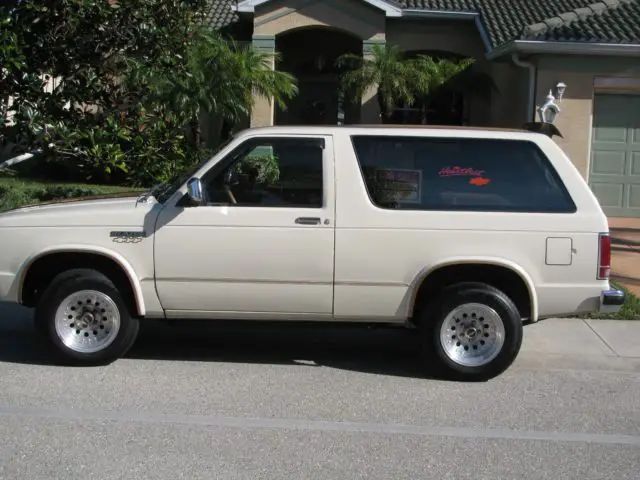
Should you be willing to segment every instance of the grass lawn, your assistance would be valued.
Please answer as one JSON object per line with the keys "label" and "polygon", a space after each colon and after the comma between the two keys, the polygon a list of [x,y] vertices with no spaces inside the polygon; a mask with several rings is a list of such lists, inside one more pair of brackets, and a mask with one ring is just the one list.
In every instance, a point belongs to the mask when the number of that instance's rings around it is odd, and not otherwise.
{"label": "grass lawn", "polygon": [[26,205],[35,204],[40,202],[61,199],[129,192],[139,193],[145,190],[123,187],[75,183],[51,183],[43,181],[24,179],[13,177],[0,177],[0,212]]}
{"label": "grass lawn", "polygon": [[626,300],[620,311],[614,314],[608,314],[594,313],[583,316],[580,318],[623,320],[640,320],[640,300],[637,296],[615,281],[610,281],[612,288],[623,290],[626,294]]}

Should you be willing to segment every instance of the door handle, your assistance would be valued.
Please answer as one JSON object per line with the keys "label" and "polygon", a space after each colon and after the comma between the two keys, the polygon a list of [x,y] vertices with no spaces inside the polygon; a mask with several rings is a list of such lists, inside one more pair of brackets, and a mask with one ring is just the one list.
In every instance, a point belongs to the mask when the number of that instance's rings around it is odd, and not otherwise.
{"label": "door handle", "polygon": [[318,225],[321,223],[321,219],[318,217],[298,217],[295,221],[296,224],[309,225]]}

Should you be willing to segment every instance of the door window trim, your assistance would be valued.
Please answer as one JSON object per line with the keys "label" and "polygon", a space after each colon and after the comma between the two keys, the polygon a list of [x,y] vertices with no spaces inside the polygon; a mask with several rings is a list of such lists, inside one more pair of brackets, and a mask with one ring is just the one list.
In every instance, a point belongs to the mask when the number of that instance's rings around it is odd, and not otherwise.
{"label": "door window trim", "polygon": [[248,137],[243,140],[230,151],[219,161],[200,176],[201,182],[205,185],[214,177],[222,172],[238,159],[240,155],[248,153],[254,148],[258,147],[264,143],[279,141],[297,140],[317,142],[322,151],[322,204],[318,206],[292,205],[242,205],[222,203],[208,203],[200,207],[218,207],[249,208],[288,209],[296,208],[301,209],[311,209],[316,210],[326,208],[327,204],[326,194],[327,190],[325,173],[326,166],[327,142],[326,143],[327,135],[308,135],[304,134],[296,135],[286,135],[274,134],[272,135],[257,135]]}

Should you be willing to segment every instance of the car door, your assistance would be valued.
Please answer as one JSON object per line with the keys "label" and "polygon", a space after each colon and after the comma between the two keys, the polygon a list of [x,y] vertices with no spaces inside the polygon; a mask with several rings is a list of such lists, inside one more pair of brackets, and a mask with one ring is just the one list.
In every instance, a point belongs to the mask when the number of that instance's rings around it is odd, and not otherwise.
{"label": "car door", "polygon": [[168,317],[194,318],[305,319],[332,317],[333,310],[334,240],[334,164],[332,140],[330,136],[276,136],[262,135],[249,138],[239,144],[201,176],[205,203],[198,206],[190,206],[177,194],[159,215],[155,235],[155,271],[157,292]]}

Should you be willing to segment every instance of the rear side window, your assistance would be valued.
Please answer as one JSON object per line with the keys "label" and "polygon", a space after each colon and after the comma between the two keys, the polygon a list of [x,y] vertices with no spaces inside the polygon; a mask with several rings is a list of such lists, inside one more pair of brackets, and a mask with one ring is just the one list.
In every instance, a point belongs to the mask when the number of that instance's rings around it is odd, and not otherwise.
{"label": "rear side window", "polygon": [[380,208],[419,210],[498,211],[510,212],[573,213],[576,207],[559,177],[542,151],[533,143],[528,141],[491,139],[403,137],[359,135],[351,137],[355,151],[371,200]]}

